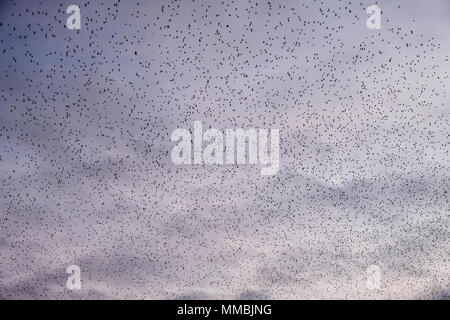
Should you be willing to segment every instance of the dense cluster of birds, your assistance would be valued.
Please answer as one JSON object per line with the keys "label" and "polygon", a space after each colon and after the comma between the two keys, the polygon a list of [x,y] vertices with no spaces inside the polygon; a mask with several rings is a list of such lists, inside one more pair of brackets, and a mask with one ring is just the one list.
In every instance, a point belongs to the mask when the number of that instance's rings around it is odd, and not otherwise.
{"label": "dense cluster of birds", "polygon": [[[442,40],[449,30],[439,31],[439,15],[435,21],[410,8],[408,1],[377,1],[382,9],[382,29],[369,31],[366,26],[368,1],[341,0],[281,1],[230,0],[110,1],[80,1],[81,30],[66,29],[68,1],[9,1],[0,3],[0,298],[391,298],[449,298],[450,261],[449,172],[448,42]],[[195,119],[203,122],[205,128],[279,128],[281,136],[281,171],[273,177],[262,177],[255,166],[176,166],[170,161],[171,133],[175,128],[191,128]],[[83,290],[71,291],[65,287],[67,265],[80,265]],[[383,274],[381,289],[374,291],[366,289],[366,267],[379,264]]]}

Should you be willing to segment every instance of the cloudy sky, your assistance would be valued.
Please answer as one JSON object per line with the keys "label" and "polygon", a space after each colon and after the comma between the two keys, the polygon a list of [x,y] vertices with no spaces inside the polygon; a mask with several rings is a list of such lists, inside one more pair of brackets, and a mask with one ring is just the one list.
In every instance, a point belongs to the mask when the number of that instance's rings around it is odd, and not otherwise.
{"label": "cloudy sky", "polygon": [[[445,0],[415,1],[279,1],[77,1],[4,1],[0,3],[0,297],[6,299],[179,299],[256,298],[279,299],[441,299],[450,297],[449,100],[450,2]],[[277,175],[261,176],[255,165],[177,166],[171,162],[171,134],[175,128],[192,128],[197,119],[207,128],[280,128],[280,169]],[[69,291],[66,287],[66,267],[75,264],[81,268],[82,290]],[[368,30],[366,8],[375,3],[382,9],[380,30]],[[66,29],[67,7],[74,4],[81,8],[81,30]],[[380,271],[380,289],[370,290],[366,268],[375,264]]]}

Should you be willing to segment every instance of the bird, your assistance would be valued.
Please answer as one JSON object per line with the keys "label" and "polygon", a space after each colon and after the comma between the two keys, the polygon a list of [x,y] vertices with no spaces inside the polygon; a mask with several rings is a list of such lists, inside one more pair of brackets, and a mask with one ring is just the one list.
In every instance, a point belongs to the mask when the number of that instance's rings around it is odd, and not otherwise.
{"label": "bird", "polygon": [[[375,299],[448,298],[449,163],[448,50],[446,3],[437,0],[411,7],[409,1],[381,1],[381,30],[370,30],[366,27],[368,0],[306,1],[236,0],[98,1],[79,0],[80,30],[68,30],[65,2],[10,0],[1,3],[0,42],[0,297],[22,299]],[[253,128],[280,129],[280,171],[272,176],[261,176],[256,165],[176,165],[170,160],[171,134],[176,128],[191,128],[194,121],[202,121],[204,129]],[[68,265],[79,265],[82,290],[71,290],[66,287]],[[367,288],[367,268],[373,264],[381,271],[380,290]]]}

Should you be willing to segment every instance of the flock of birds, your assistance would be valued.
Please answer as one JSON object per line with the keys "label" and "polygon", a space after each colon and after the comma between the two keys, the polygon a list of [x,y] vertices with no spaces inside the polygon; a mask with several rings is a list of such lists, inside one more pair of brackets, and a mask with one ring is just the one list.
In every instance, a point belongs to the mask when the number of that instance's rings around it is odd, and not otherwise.
{"label": "flock of birds", "polygon": [[[157,1],[80,1],[81,30],[67,30],[67,1],[2,1],[0,12],[0,298],[283,298],[448,298],[450,273],[449,164],[448,47],[438,30],[439,18],[427,20],[406,1],[377,1],[382,9],[382,30],[366,29],[368,1],[341,0],[281,1],[230,0],[216,1],[183,0]],[[250,166],[174,166],[170,160],[170,135],[175,128],[192,128],[194,120],[201,120],[205,128],[279,128],[281,137],[281,171],[273,177],[260,177],[258,168]],[[83,290],[71,291],[65,287],[67,265],[80,265]],[[383,273],[381,290],[371,291],[366,288],[366,267],[379,264]]]}

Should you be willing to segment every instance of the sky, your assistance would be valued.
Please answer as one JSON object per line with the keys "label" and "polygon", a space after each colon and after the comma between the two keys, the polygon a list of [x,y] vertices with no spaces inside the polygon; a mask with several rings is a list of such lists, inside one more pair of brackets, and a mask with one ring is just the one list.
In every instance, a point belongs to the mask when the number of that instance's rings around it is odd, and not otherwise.
{"label": "sky", "polygon": [[[450,42],[449,0],[411,1],[191,1],[4,1],[0,5],[0,299],[446,299],[450,298],[449,113],[448,82]],[[175,165],[169,156],[175,144],[170,138],[175,128],[193,129],[194,121],[202,121],[204,128],[259,128],[280,130],[280,171],[273,176],[261,176],[257,165]],[[80,266],[82,290],[69,290],[66,286],[68,265]],[[376,3],[381,9],[381,29],[368,30],[366,8]],[[80,6],[81,28],[73,31],[66,27],[68,5]],[[367,267],[375,265],[380,271],[378,289],[369,287]]]}

